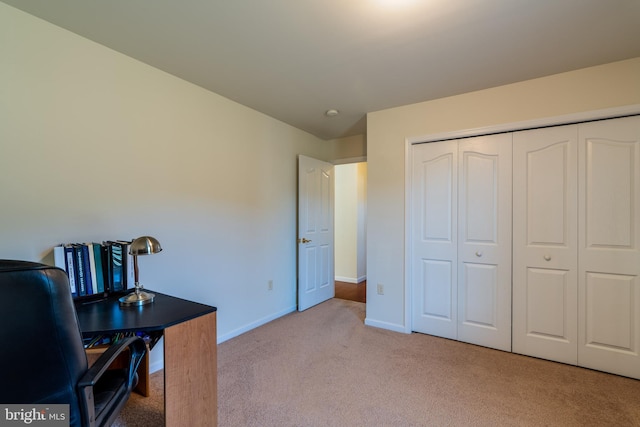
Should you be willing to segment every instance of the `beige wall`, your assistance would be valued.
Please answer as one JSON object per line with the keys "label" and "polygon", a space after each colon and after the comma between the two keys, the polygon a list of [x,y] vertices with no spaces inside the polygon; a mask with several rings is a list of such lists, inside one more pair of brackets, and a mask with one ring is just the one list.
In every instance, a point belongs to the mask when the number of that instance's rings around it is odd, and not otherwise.
{"label": "beige wall", "polygon": [[366,239],[367,217],[367,162],[361,162],[356,164],[357,170],[357,196],[358,201],[357,208],[357,237],[357,277],[359,281],[366,280],[367,269],[366,268]]}
{"label": "beige wall", "polygon": [[335,267],[335,280],[358,283],[366,279],[366,248],[365,244],[366,216],[366,164],[365,162],[338,165],[334,167],[335,179]]}
{"label": "beige wall", "polygon": [[[0,2],[0,204],[0,258],[53,262],[51,250],[57,243],[128,239],[146,234],[159,238],[164,252],[140,260],[141,282],[154,290],[218,306],[218,338],[226,339],[296,308],[296,175],[297,153],[326,160],[327,144],[311,135],[36,18]],[[268,292],[268,281],[273,279],[274,289]]]}
{"label": "beige wall", "polygon": [[357,164],[346,164],[334,166],[335,188],[334,194],[335,218],[334,224],[335,230],[335,280],[357,283],[357,214]]}
{"label": "beige wall", "polygon": [[[407,149],[406,139],[441,133],[465,130],[631,105],[640,103],[640,58],[628,60],[456,96],[370,113],[367,118],[368,200],[367,263],[368,290],[367,299],[367,323],[373,325],[401,331],[409,331],[410,327],[405,278],[405,157]],[[375,291],[377,283],[384,284],[385,295],[377,295]]]}
{"label": "beige wall", "polygon": [[353,136],[330,140],[326,141],[324,144],[326,148],[326,154],[328,157],[334,164],[349,163],[366,160],[366,152],[367,148],[365,135],[356,135]]}

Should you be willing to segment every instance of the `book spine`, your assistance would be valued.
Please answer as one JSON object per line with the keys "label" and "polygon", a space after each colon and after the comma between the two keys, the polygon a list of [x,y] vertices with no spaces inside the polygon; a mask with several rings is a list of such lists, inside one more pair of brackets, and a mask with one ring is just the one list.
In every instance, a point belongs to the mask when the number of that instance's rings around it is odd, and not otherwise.
{"label": "book spine", "polygon": [[132,242],[127,242],[125,249],[126,259],[127,257],[126,276],[126,289],[134,287],[135,281],[134,276],[133,259],[133,255],[129,254],[130,247]]}
{"label": "book spine", "polygon": [[75,256],[74,251],[72,246],[65,245],[64,249],[65,253],[65,264],[69,279],[71,291],[73,297],[78,297],[77,286],[77,278],[75,264]]}
{"label": "book spine", "polygon": [[112,284],[112,290],[116,292],[124,290],[123,285],[124,281],[123,272],[123,265],[124,257],[122,245],[116,242],[110,242],[111,252]]}
{"label": "book spine", "polygon": [[81,246],[77,244],[73,246],[75,258],[75,266],[77,270],[77,276],[79,288],[78,296],[87,296],[86,281],[86,273],[84,265],[83,256],[83,252]]}
{"label": "book spine", "polygon": [[64,246],[60,245],[53,248],[54,260],[54,264],[55,266],[64,270],[68,273],[66,265]]}
{"label": "book spine", "polygon": [[105,293],[105,286],[103,266],[102,255],[102,245],[98,243],[92,243],[91,246],[93,252],[94,260],[95,271],[96,285],[96,293]]}
{"label": "book spine", "polygon": [[85,283],[86,295],[91,295],[94,293],[92,280],[91,269],[90,256],[88,246],[85,244],[80,244],[79,248],[82,252],[82,260],[84,269]]}
{"label": "book spine", "polygon": [[112,251],[111,246],[108,242],[103,242],[102,246],[103,264],[103,270],[105,281],[105,292],[113,292],[113,272],[111,259],[112,257]]}
{"label": "book spine", "polygon": [[92,243],[87,243],[83,246],[86,246],[88,254],[89,264],[90,277],[91,281],[92,294],[98,294],[97,285],[98,287],[97,278],[97,274],[95,258],[95,254]]}
{"label": "book spine", "polygon": [[129,252],[132,241],[119,240],[118,243],[122,246],[123,254],[123,289],[127,289],[133,287],[135,281],[134,277],[133,260],[133,255],[129,254]]}

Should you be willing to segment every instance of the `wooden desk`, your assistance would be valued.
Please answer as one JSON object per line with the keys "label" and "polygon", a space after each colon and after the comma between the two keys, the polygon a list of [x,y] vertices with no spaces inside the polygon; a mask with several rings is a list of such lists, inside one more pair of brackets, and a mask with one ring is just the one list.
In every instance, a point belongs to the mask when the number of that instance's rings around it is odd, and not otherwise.
{"label": "wooden desk", "polygon": [[76,309],[81,331],[85,337],[120,332],[162,332],[164,339],[164,379],[165,425],[169,427],[174,426],[217,426],[217,367],[216,308],[159,293],[153,292],[156,296],[153,303],[137,307],[120,307],[117,295],[96,302],[78,303]]}

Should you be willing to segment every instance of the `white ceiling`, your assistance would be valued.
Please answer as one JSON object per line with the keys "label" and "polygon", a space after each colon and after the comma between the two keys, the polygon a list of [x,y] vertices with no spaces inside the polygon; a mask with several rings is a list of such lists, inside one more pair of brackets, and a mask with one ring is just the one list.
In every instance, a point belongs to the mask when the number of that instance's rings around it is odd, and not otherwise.
{"label": "white ceiling", "polygon": [[[640,0],[0,0],[78,34],[325,139],[354,135],[366,132],[366,113],[383,109],[467,92],[634,57],[640,57]],[[339,109],[340,115],[330,118],[323,113],[332,108]]]}

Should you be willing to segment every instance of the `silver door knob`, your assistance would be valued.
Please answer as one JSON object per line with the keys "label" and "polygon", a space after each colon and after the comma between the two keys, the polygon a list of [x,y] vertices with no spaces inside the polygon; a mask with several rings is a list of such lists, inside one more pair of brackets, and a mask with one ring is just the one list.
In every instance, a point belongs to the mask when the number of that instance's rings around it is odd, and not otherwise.
{"label": "silver door knob", "polygon": [[482,257],[483,253],[480,251],[476,251],[475,254],[477,257]]}

